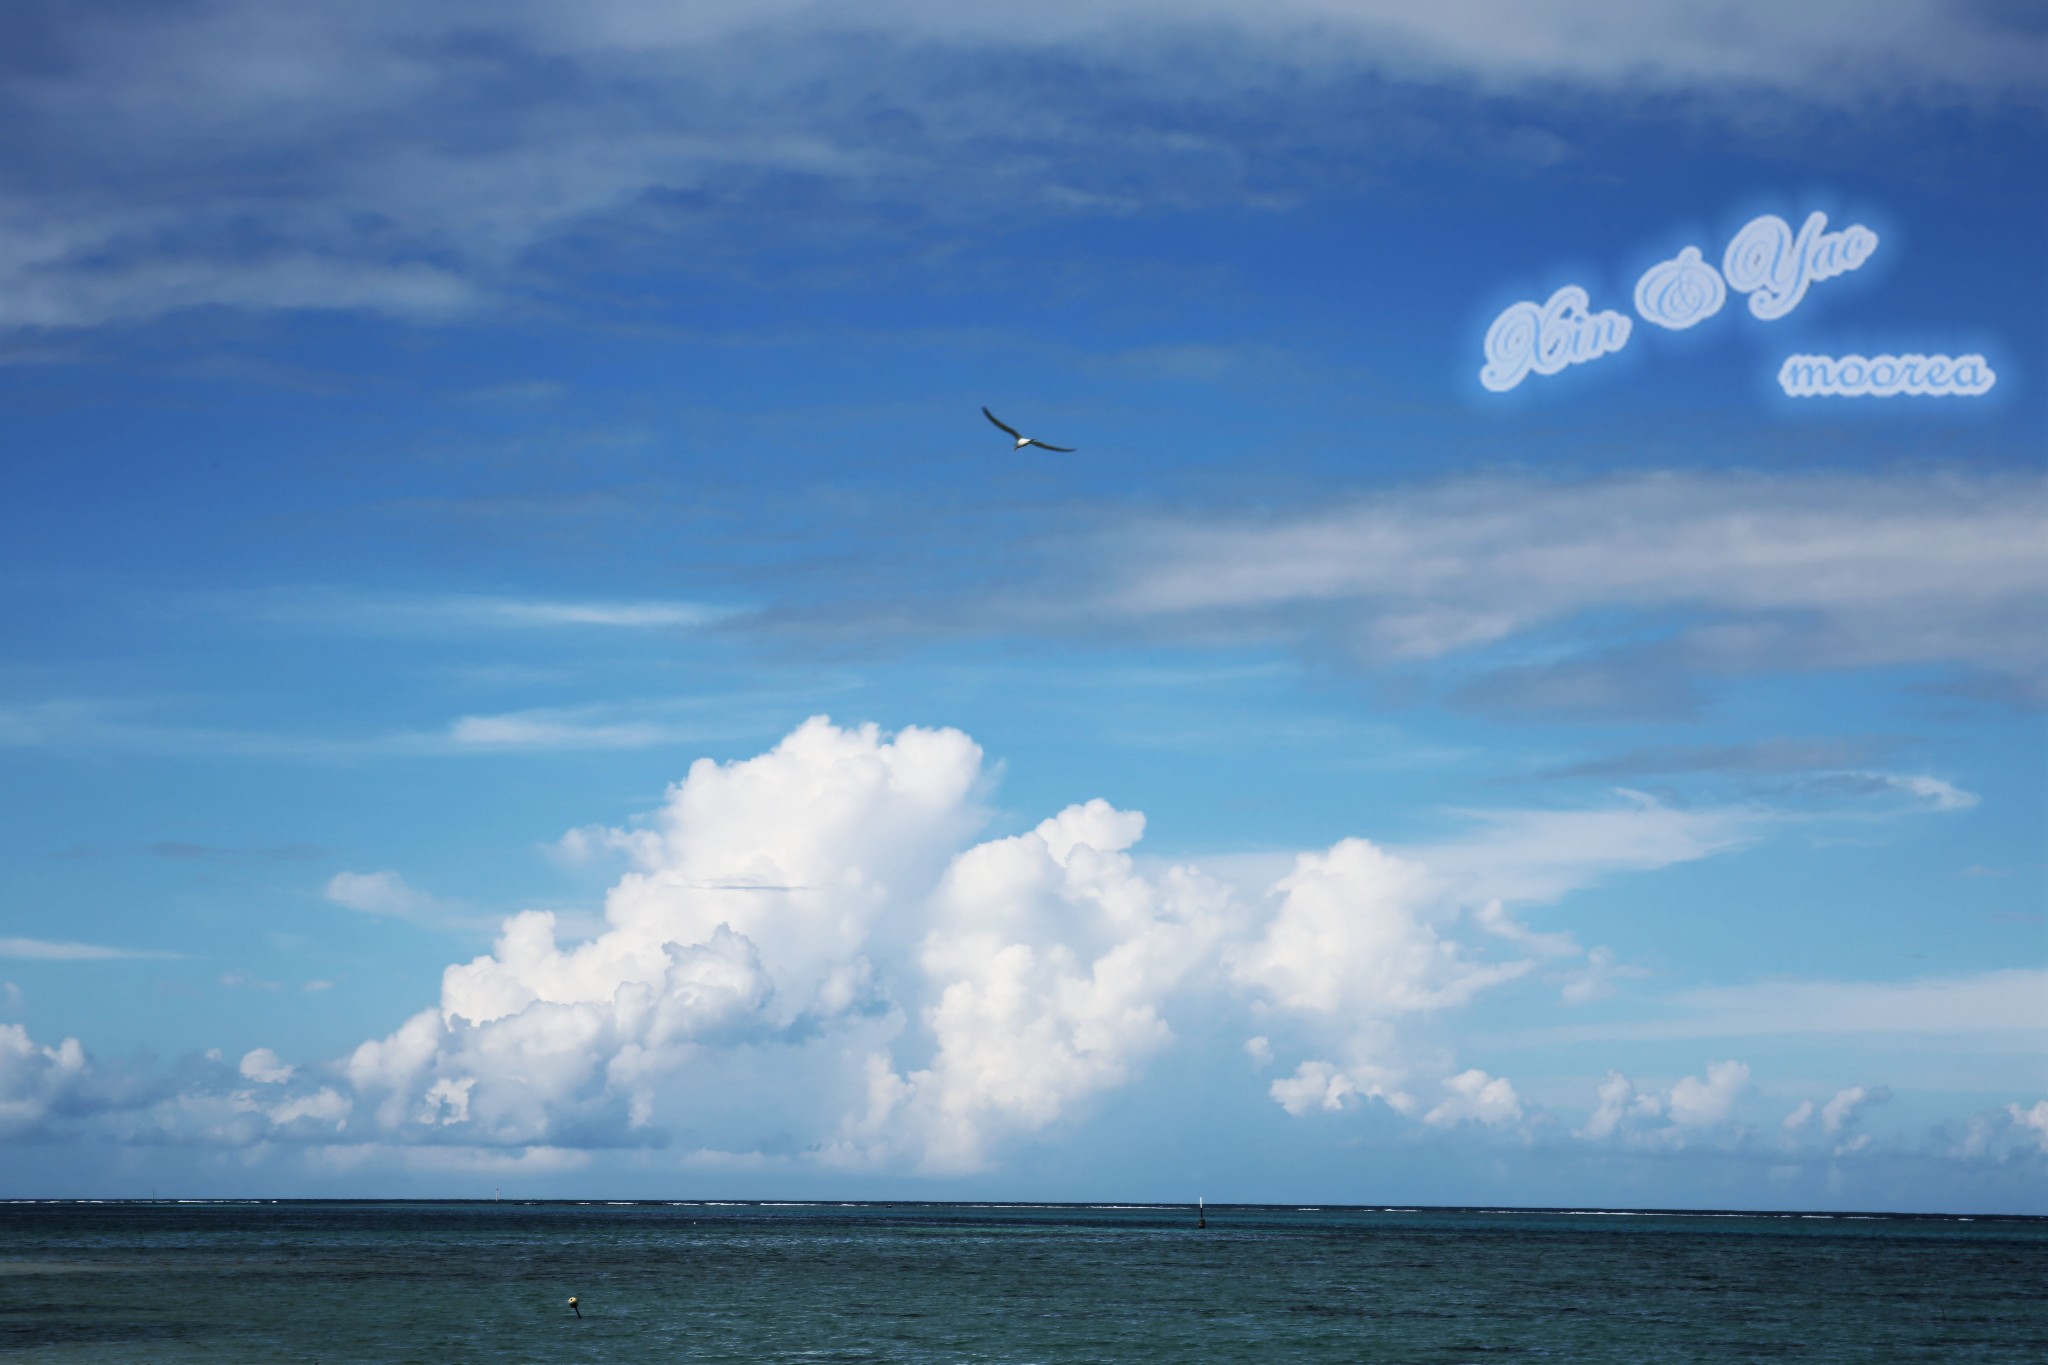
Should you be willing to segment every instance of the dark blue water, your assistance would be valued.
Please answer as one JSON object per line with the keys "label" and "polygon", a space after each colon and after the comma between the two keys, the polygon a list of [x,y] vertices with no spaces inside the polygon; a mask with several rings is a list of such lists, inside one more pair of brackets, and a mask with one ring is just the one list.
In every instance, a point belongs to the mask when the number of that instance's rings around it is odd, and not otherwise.
{"label": "dark blue water", "polygon": [[1642,1362],[1839,1361],[2048,1362],[2048,1220],[1212,1208],[1206,1230],[1182,1209],[935,1205],[303,1204],[19,1204],[0,1207],[0,1359],[29,1362],[816,1362],[1489,1361]]}

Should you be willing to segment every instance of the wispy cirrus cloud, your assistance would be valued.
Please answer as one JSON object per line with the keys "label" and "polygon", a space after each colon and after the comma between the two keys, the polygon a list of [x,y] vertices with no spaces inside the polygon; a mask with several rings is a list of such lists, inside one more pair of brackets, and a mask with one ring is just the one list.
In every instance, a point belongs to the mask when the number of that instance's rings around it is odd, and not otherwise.
{"label": "wispy cirrus cloud", "polygon": [[570,10],[367,2],[338,15],[311,3],[222,2],[135,10],[109,26],[56,3],[14,5],[0,23],[0,49],[50,56],[0,73],[1,151],[21,149],[0,225],[0,328],[96,327],[194,307],[350,310],[426,322],[472,312],[537,285],[539,249],[571,237],[629,249],[649,221],[693,231],[706,205],[786,236],[810,217],[776,212],[793,192],[835,203],[834,231],[911,206],[919,215],[1093,214],[1296,191],[1327,166],[1354,170],[1393,155],[1515,155],[1551,161],[1569,152],[1561,138],[1514,115],[1479,117],[1497,137],[1460,137],[1394,101],[1358,103],[1357,91],[1387,82],[1501,94],[1566,85],[1589,97],[1687,96],[1700,108],[1746,118],[1760,100],[1863,109],[1914,101],[2039,105],[2048,58],[2039,30],[1966,0],[1900,0],[1878,11],[1842,0],[1787,6],[1748,0],[1647,0],[1623,11],[1589,0],[1534,8],[1499,0],[1419,6],[1388,0],[978,6],[907,0],[827,17],[802,0],[653,9],[629,0],[602,0]]}
{"label": "wispy cirrus cloud", "polygon": [[314,845],[299,844],[240,847],[208,845],[179,840],[161,840],[131,848],[110,848],[87,845],[73,846],[54,856],[74,860],[94,859],[127,854],[139,854],[155,858],[184,862],[255,863],[306,861],[321,856],[326,850]]}
{"label": "wispy cirrus cloud", "polygon": [[1881,811],[1886,804],[1908,808],[1948,812],[1969,810],[1979,804],[1979,795],[1933,775],[1859,771],[1846,771],[1808,775],[1780,789],[1790,795],[1815,797],[1838,803],[1844,800],[1876,800]]}
{"label": "wispy cirrus cloud", "polygon": [[1635,749],[1607,756],[1548,767],[1533,775],[1538,778],[1577,778],[1622,779],[1681,774],[1779,775],[1863,768],[1887,758],[1908,742],[1896,737],[1862,736],[1818,739],[1775,738],[1737,744],[1713,745],[1667,745]]}
{"label": "wispy cirrus cloud", "polygon": [[1761,812],[1768,807],[1787,817],[1795,812],[1880,818],[1902,812],[1970,810],[1980,803],[1978,794],[1932,774],[1880,770],[1850,765],[1899,748],[1897,741],[1847,740],[1842,741],[1765,741],[1750,745],[1658,747],[1541,770],[1535,778],[1687,777],[1709,785],[1730,783]]}
{"label": "wispy cirrus cloud", "polygon": [[199,844],[186,841],[158,841],[143,846],[141,851],[149,856],[182,861],[260,862],[301,861],[321,856],[323,850],[316,846],[299,844],[256,847],[227,847]]}
{"label": "wispy cirrus cloud", "polygon": [[699,628],[730,617],[733,610],[697,602],[651,599],[590,599],[499,594],[377,593],[327,587],[303,586],[209,594],[192,599],[199,609],[273,626],[377,634],[411,634],[450,631],[497,631],[583,627],[632,631]]}
{"label": "wispy cirrus cloud", "polygon": [[1739,614],[1747,620],[1700,628],[1687,639],[1697,658],[1755,668],[1775,649],[1790,647],[1793,660],[1815,666],[1973,659],[1989,664],[2035,662],[2044,651],[2037,637],[2002,630],[2034,620],[2048,591],[2048,547],[2037,532],[2048,512],[2048,485],[2028,477],[1915,477],[1658,473],[1574,484],[1468,478],[1362,500],[1337,510],[1278,517],[1163,520],[1122,528],[1109,563],[1120,572],[1102,606],[1129,617],[1241,625],[1248,632],[1288,632],[1287,610],[1327,608],[1353,651],[1384,660],[1429,659],[1494,642],[1591,608],[1698,609]]}
{"label": "wispy cirrus cloud", "polygon": [[[2048,485],[2035,475],[1959,471],[1769,474],[1739,469],[1623,473],[1586,478],[1456,476],[1281,508],[1092,517],[1086,524],[1043,528],[995,574],[963,573],[950,583],[914,561],[867,576],[793,578],[777,600],[732,625],[736,633],[855,643],[935,636],[1052,638],[1226,652],[1287,651],[1316,669],[1372,675],[1398,684],[1398,694],[1526,720],[1615,721],[1688,716],[1728,679],[1846,670],[1918,670],[1909,688],[1943,676],[2001,704],[2024,705],[2048,656]],[[1870,773],[1898,744],[1875,738],[1647,749],[1545,775],[1610,776],[1657,772],[1790,774],[1827,768]],[[918,613],[903,613],[904,582],[894,575],[917,574]]]}
{"label": "wispy cirrus cloud", "polygon": [[503,714],[463,716],[451,724],[446,737],[452,745],[467,750],[636,749],[683,742],[701,735],[701,729],[656,719],[624,718],[603,708],[537,709]]}
{"label": "wispy cirrus cloud", "polygon": [[73,962],[148,959],[180,959],[184,954],[162,950],[129,948],[72,941],[47,940],[22,937],[0,937],[0,958],[43,961],[69,961]]}
{"label": "wispy cirrus cloud", "polygon": [[[743,700],[691,698],[683,702],[656,700],[460,715],[434,730],[389,730],[347,735],[228,728],[171,718],[162,704],[139,699],[50,701],[0,709],[0,746],[61,751],[165,754],[320,763],[351,763],[386,757],[648,748],[749,729],[728,710],[708,720],[714,702]],[[161,857],[218,860],[285,860],[314,855],[315,849],[237,850],[164,843],[144,850]],[[80,847],[65,856],[98,857],[106,850]]]}
{"label": "wispy cirrus cloud", "polygon": [[1693,988],[1672,993],[1663,1003],[1669,1011],[1653,1016],[1530,1030],[1528,1042],[1634,1041],[1779,1036],[1858,1035],[2001,1035],[2035,1047],[2048,1037],[2048,969],[2012,968],[1972,974],[1901,981],[1789,980]]}
{"label": "wispy cirrus cloud", "polygon": [[[1303,513],[1151,519],[1122,527],[1095,549],[1088,573],[1104,586],[1086,611],[1172,641],[1282,644],[1365,669],[1447,668],[1467,680],[1451,693],[1488,708],[1588,716],[1682,709],[1695,680],[1707,676],[1871,667],[1944,665],[1997,676],[2024,676],[2048,665],[2047,485],[2032,477],[1808,475],[1792,477],[1706,472],[1626,475],[1566,484],[1522,479],[1453,479]],[[1739,755],[1663,755],[1692,765],[1766,761],[1766,750]]]}
{"label": "wispy cirrus cloud", "polygon": [[1638,793],[1622,792],[1622,800],[1587,809],[1518,809],[1464,812],[1476,828],[1464,837],[1408,850],[1435,870],[1451,896],[1473,904],[1495,899],[1540,904],[1621,873],[1652,870],[1737,849],[1759,837],[1767,818],[1762,811],[1737,807],[1686,809],[1669,806]]}

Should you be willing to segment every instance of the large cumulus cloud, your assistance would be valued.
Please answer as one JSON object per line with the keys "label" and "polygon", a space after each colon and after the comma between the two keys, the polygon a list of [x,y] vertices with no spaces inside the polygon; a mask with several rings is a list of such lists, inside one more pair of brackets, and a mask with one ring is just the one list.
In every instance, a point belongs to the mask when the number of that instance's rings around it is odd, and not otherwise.
{"label": "large cumulus cloud", "polygon": [[1519,1115],[1509,1082],[1456,1067],[1447,1052],[1408,1047],[1403,1022],[1458,1007],[1546,961],[1582,954],[1571,937],[1523,931],[1499,899],[1549,899],[1616,867],[1655,867],[1732,845],[1726,816],[1628,804],[1583,835],[1547,838],[1526,858],[1526,822],[1496,814],[1471,843],[1403,854],[1357,838],[1298,855],[1277,875],[1227,876],[1138,858],[1146,818],[1095,799],[1069,806],[1019,834],[976,842],[988,778],[978,746],[956,730],[843,728],[817,717],[762,756],[725,765],[701,760],[648,820],[631,828],[575,830],[563,846],[571,855],[623,854],[632,864],[606,896],[604,932],[565,944],[547,911],[512,916],[492,952],[445,971],[440,1002],[357,1049],[336,1070],[355,1104],[355,1139],[494,1147],[660,1143],[682,1126],[713,1147],[750,1141],[714,1112],[738,1090],[811,1160],[959,1172],[988,1166],[1008,1140],[1044,1132],[1140,1077],[1147,1062],[1174,1041],[1177,1011],[1263,1022],[1298,1075],[1268,1091],[1289,1112],[1304,1112],[1303,1077],[1319,1078],[1319,1102],[1378,1094],[1405,1111],[1415,1106],[1401,1084],[1441,1093],[1434,1122]]}
{"label": "large cumulus cloud", "polygon": [[1041,1130],[1079,1100],[1128,1080],[1135,1066],[1172,1037],[1161,1007],[1212,948],[1234,914],[1230,888],[1178,866],[1155,878],[1140,875],[1127,851],[1143,833],[1144,817],[1096,799],[1047,819],[1028,834],[981,844],[954,861],[933,901],[933,926],[918,951],[930,998],[922,1017],[933,1049],[929,1065],[900,1076],[881,1055],[871,1059],[869,1106],[847,1128],[842,1155],[875,1156],[907,1142],[937,1169],[971,1169],[983,1163],[989,1138],[1006,1130]]}
{"label": "large cumulus cloud", "polygon": [[629,1142],[648,1139],[660,1084],[706,1045],[797,1040],[846,1018],[893,1008],[869,953],[900,938],[949,856],[979,821],[980,749],[959,731],[910,729],[886,738],[873,726],[844,731],[816,718],[765,755],[732,765],[698,762],[646,828],[604,834],[636,863],[605,898],[606,932],[578,945],[559,944],[553,914],[530,910],[507,920],[494,952],[446,969],[440,1004],[354,1051],[344,1069],[357,1094],[374,1100],[370,1118],[380,1136],[514,1146],[550,1141]]}

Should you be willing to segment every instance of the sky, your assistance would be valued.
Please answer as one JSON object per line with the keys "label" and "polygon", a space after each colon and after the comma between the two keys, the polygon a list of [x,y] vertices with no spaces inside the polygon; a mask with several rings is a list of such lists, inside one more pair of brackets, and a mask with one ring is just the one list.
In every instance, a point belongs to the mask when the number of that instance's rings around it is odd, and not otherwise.
{"label": "sky", "polygon": [[[2048,1212],[2048,389],[2048,23],[2024,3],[1434,0],[807,4],[137,2],[87,8],[30,0],[0,17],[0,1197],[447,1197],[1096,1199]],[[980,408],[1073,454],[1011,448]]]}

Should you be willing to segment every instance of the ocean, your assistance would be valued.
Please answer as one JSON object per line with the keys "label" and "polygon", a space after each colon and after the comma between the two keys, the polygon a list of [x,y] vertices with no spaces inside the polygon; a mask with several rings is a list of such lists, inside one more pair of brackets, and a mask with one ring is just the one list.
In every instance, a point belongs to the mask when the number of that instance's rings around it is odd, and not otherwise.
{"label": "ocean", "polygon": [[1087,1205],[506,1202],[502,1203],[17,1203],[0,1205],[0,1358],[10,1362],[422,1362],[593,1362],[1464,1362],[2048,1362],[2048,1219],[1211,1206],[1203,1229],[1189,1207]]}

